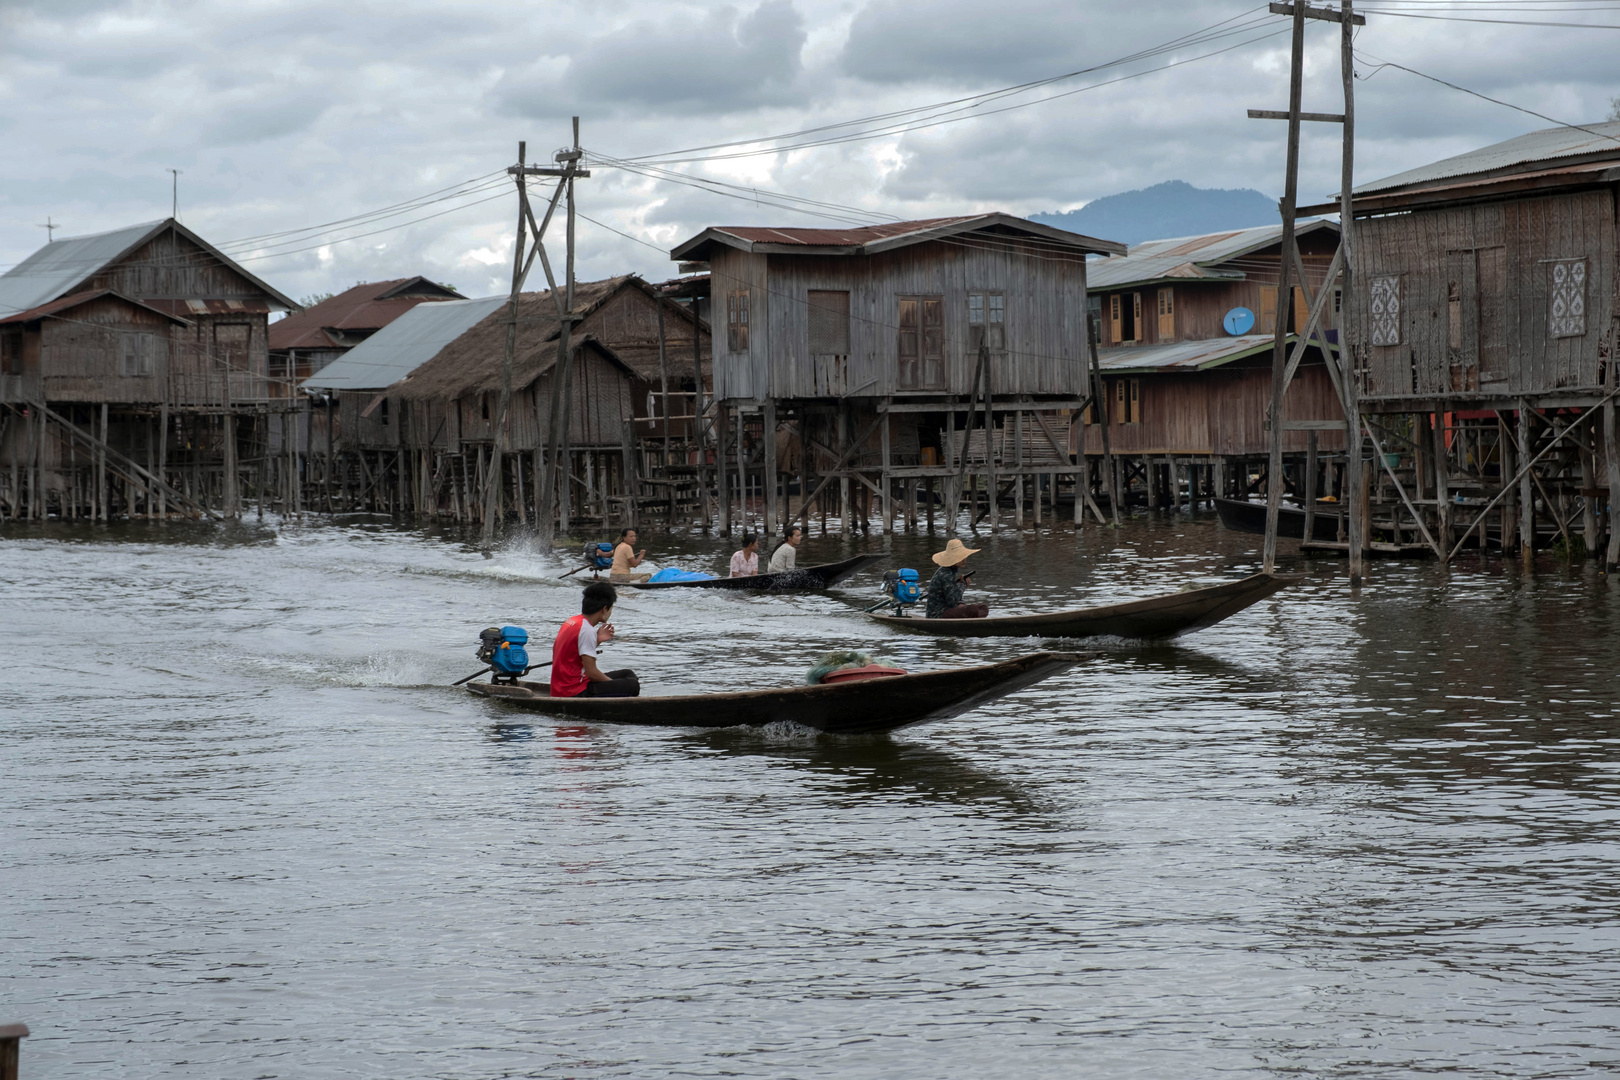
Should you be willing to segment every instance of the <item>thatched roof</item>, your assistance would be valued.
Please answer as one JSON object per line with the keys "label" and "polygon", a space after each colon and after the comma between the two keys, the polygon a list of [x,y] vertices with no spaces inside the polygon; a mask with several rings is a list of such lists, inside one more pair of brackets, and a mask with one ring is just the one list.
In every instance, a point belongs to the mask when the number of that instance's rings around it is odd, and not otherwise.
{"label": "thatched roof", "polygon": [[[473,394],[499,390],[509,320],[508,307],[504,304],[441,350],[391,389],[405,400],[455,400]],[[512,374],[513,391],[525,389],[555,364],[561,326],[550,290],[519,295],[517,337]],[[595,282],[575,283],[575,311],[584,317],[632,279],[631,274]],[[633,376],[634,371],[598,341],[604,352]]]}
{"label": "thatched roof", "polygon": [[[583,322],[575,327],[576,339],[592,338],[608,357],[638,378],[656,383],[660,376],[656,332],[625,317],[625,306],[609,307],[593,320],[591,316],[626,289],[645,294],[649,305],[663,303],[671,326],[665,361],[671,380],[693,379],[691,337],[693,317],[687,306],[660,298],[657,291],[637,275],[623,275],[599,281],[575,283],[575,311]],[[498,388],[509,323],[508,306],[504,303],[454,340],[391,389],[403,398],[413,400],[452,400]],[[513,369],[513,390],[524,389],[554,365],[561,326],[550,290],[519,294],[518,332]],[[702,341],[708,333],[708,326],[698,319],[696,331]]]}

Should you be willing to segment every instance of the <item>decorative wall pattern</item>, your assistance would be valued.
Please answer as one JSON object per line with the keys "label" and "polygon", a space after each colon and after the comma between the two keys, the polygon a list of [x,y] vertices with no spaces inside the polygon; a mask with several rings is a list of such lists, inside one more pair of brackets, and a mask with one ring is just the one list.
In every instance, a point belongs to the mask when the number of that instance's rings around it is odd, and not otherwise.
{"label": "decorative wall pattern", "polygon": [[1554,338],[1580,336],[1586,334],[1585,303],[1585,287],[1587,274],[1586,259],[1550,260],[1549,313],[1548,317],[1549,335]]}
{"label": "decorative wall pattern", "polygon": [[1400,276],[1376,276],[1371,278],[1370,287],[1369,309],[1371,318],[1371,344],[1375,346],[1391,346],[1400,344]]}

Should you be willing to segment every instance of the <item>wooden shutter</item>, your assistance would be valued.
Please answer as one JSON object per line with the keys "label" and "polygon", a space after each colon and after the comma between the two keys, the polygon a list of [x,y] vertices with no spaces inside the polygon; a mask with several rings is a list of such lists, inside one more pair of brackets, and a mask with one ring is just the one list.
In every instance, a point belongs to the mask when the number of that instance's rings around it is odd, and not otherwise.
{"label": "wooden shutter", "polygon": [[1482,373],[1505,376],[1507,372],[1506,326],[1505,321],[1507,301],[1507,275],[1505,247],[1479,248],[1476,252],[1476,279],[1478,290],[1478,362]]}
{"label": "wooden shutter", "polygon": [[1114,344],[1122,343],[1122,324],[1121,295],[1114,294],[1109,297],[1110,309],[1110,334],[1109,341]]}
{"label": "wooden shutter", "polygon": [[1140,293],[1131,293],[1133,320],[1132,341],[1143,341],[1143,316],[1142,299]]}
{"label": "wooden shutter", "polygon": [[1275,327],[1278,286],[1262,285],[1260,289],[1260,311],[1255,330],[1267,334],[1272,333]]}
{"label": "wooden shutter", "polygon": [[988,315],[986,331],[988,347],[994,351],[1006,350],[1005,315],[1005,296],[999,292],[987,295],[987,311]]}
{"label": "wooden shutter", "polygon": [[1169,287],[1159,288],[1157,295],[1158,311],[1157,330],[1158,340],[1162,342],[1174,341],[1175,335],[1174,303],[1173,288]]}
{"label": "wooden shutter", "polygon": [[915,390],[919,388],[920,370],[920,302],[913,298],[901,298],[899,302],[898,323],[899,328],[898,351],[897,388],[904,390]]}
{"label": "wooden shutter", "polygon": [[921,384],[923,389],[944,389],[946,385],[946,371],[944,353],[944,301],[942,296],[921,297],[921,359],[922,363]]}
{"label": "wooden shutter", "polygon": [[728,346],[731,352],[747,352],[749,348],[749,293],[745,290],[731,292],[727,299]]}
{"label": "wooden shutter", "polygon": [[1135,424],[1140,422],[1140,379],[1130,379],[1129,384],[1129,422]]}
{"label": "wooden shutter", "polygon": [[808,342],[810,355],[823,355],[848,356],[850,348],[850,325],[849,314],[850,294],[847,290],[837,291],[809,290],[808,295]]}
{"label": "wooden shutter", "polygon": [[1304,290],[1296,285],[1293,289],[1293,323],[1289,330],[1295,333],[1303,333],[1308,323],[1309,317],[1309,306],[1306,302]]}

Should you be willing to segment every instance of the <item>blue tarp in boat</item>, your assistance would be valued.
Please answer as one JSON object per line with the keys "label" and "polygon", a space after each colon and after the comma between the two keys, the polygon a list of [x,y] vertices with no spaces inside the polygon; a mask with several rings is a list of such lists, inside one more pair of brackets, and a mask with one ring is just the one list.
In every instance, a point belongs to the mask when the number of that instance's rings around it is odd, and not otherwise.
{"label": "blue tarp in boat", "polygon": [[662,569],[652,575],[649,581],[651,583],[712,580],[714,575],[671,567]]}

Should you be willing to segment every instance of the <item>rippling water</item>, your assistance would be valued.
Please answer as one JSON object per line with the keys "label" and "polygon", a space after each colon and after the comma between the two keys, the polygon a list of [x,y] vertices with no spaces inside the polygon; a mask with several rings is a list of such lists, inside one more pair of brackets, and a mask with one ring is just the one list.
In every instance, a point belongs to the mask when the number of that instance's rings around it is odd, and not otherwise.
{"label": "rippling water", "polygon": [[[1374,563],[1368,588],[1353,594],[1339,562],[1305,563],[1303,584],[1176,646],[1113,645],[1065,675],[964,717],[883,737],[831,739],[792,729],[696,731],[592,727],[510,712],[445,685],[472,670],[476,630],[515,621],[542,637],[577,607],[578,583],[554,580],[564,566],[513,547],[488,559],[452,536],[352,525],[0,531],[0,1021],[25,1020],[24,1078],[132,1077],[1169,1076],[1600,1076],[1620,1071],[1619,724],[1620,586],[1586,568]],[[876,575],[829,595],[769,598],[667,592],[624,597],[611,665],[636,667],[650,693],[797,682],[820,650],[855,642],[913,670],[1013,655],[1034,643],[892,637],[851,615]],[[1252,571],[1258,539],[1185,517],[1100,530],[986,538],[978,590],[1002,614],[1137,596]],[[801,563],[891,546],[898,563],[925,568],[929,540],[810,538]],[[644,535],[659,563],[715,568],[729,551],[719,540]]]}

